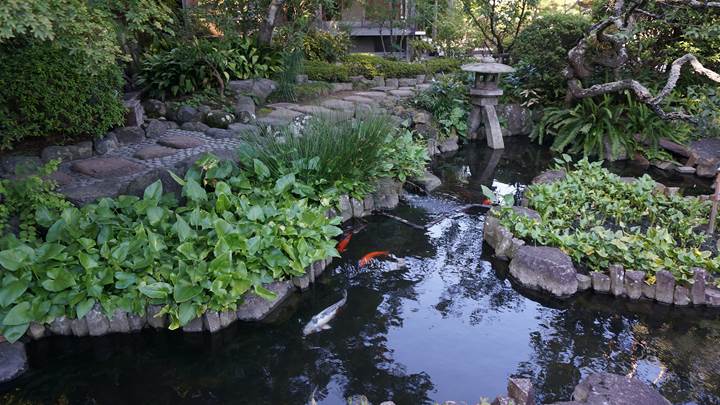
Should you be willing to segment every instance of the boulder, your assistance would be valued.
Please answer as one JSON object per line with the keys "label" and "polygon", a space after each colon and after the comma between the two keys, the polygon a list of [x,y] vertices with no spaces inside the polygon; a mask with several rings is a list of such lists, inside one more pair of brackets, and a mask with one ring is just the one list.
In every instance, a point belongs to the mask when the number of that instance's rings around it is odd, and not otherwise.
{"label": "boulder", "polygon": [[276,298],[272,300],[267,300],[251,292],[246,293],[242,303],[237,310],[237,319],[245,321],[258,321],[263,319],[278,306],[292,293],[293,289],[292,281],[278,281],[265,285],[265,288],[276,294]]}
{"label": "boulder", "polygon": [[703,177],[715,177],[720,161],[720,139],[716,138],[710,138],[706,139],[701,139],[690,143],[689,147],[691,154],[691,160],[694,160],[696,164],[696,175]]}
{"label": "boulder", "polygon": [[674,299],[675,279],[673,275],[669,271],[661,270],[656,273],[655,294],[655,299],[659,302],[667,304],[672,304]]}
{"label": "boulder", "polygon": [[236,123],[229,125],[228,130],[232,132],[237,135],[241,135],[245,133],[257,133],[261,130],[258,126],[240,123]]}
{"label": "boulder", "polygon": [[150,118],[157,118],[166,116],[167,112],[167,108],[165,104],[161,101],[156,99],[147,99],[142,104],[146,114]]}
{"label": "boulder", "polygon": [[133,332],[142,330],[145,326],[146,322],[146,319],[144,315],[143,316],[132,313],[128,313],[127,316],[130,329]]}
{"label": "boulder", "polygon": [[71,165],[71,169],[75,172],[99,179],[113,178],[127,176],[139,173],[145,168],[142,165],[127,159],[119,157],[99,157],[90,159],[76,161]]}
{"label": "boulder", "polygon": [[350,204],[352,208],[352,213],[353,217],[360,218],[364,216],[365,214],[364,204],[363,201],[354,198],[350,198]]}
{"label": "boulder", "polygon": [[110,323],[108,319],[102,312],[99,304],[95,304],[95,306],[86,314],[85,318],[87,323],[89,335],[92,336],[101,336],[109,333],[110,329]]}
{"label": "boulder", "polygon": [[520,378],[509,378],[508,383],[508,396],[515,401],[515,405],[535,405],[535,393],[533,385],[530,379]]}
{"label": "boulder", "polygon": [[13,343],[3,342],[0,345],[0,383],[4,383],[12,380],[24,373],[27,369],[27,359],[24,344],[20,342]]}
{"label": "boulder", "polygon": [[238,122],[244,123],[248,123],[254,120],[256,112],[256,107],[254,101],[251,97],[240,95],[235,96],[235,103],[234,108],[235,116]]}
{"label": "boulder", "polygon": [[382,86],[394,89],[397,89],[399,86],[399,80],[396,78],[386,78],[382,84],[378,83],[374,84],[377,86]]}
{"label": "boulder", "polygon": [[36,340],[43,338],[45,336],[47,332],[46,328],[43,324],[36,322],[31,322],[28,329],[27,334],[29,336],[33,339]]}
{"label": "boulder", "polygon": [[644,283],[645,273],[641,271],[635,271],[629,270],[625,272],[624,289],[625,294],[631,299],[636,300],[642,298],[642,286]]}
{"label": "boulder", "polygon": [[429,171],[425,171],[424,173],[416,177],[411,178],[410,182],[418,186],[426,192],[430,192],[434,190],[440,186],[443,182],[439,178]]}
{"label": "boulder", "polygon": [[655,284],[649,284],[645,282],[643,282],[641,286],[642,294],[643,298],[649,299],[651,300],[655,300],[655,296],[656,286]]}
{"label": "boulder", "polygon": [[44,148],[41,153],[42,162],[48,162],[52,160],[58,159],[64,162],[88,158],[92,156],[93,152],[93,142],[87,141],[73,145],[57,146],[49,146]]}
{"label": "boulder", "polygon": [[229,310],[231,311],[225,311],[220,313],[219,315],[221,327],[224,328],[228,326],[237,320],[237,315],[236,311]]}
{"label": "boulder", "polygon": [[701,305],[705,304],[705,295],[707,274],[704,269],[696,268],[694,271],[693,280],[693,284],[691,288],[691,300],[694,305]]}
{"label": "boulder", "polygon": [[531,180],[531,184],[550,184],[555,182],[564,180],[566,176],[565,170],[549,170],[540,174]]}
{"label": "boulder", "polygon": [[146,316],[147,324],[151,327],[157,329],[165,328],[169,323],[167,314],[159,315],[162,309],[163,305],[148,305],[146,308]]}
{"label": "boulder", "polygon": [[440,152],[444,153],[458,150],[459,148],[458,141],[458,137],[451,137],[440,141],[437,146],[440,151]]}
{"label": "boulder", "polygon": [[109,319],[109,333],[128,333],[130,330],[130,326],[129,321],[127,316],[127,312],[120,310],[116,310]]}
{"label": "boulder", "polygon": [[125,108],[125,125],[130,126],[137,126],[141,125],[144,121],[145,112],[143,106],[139,100],[134,95],[129,98],[124,100],[123,104]]}
{"label": "boulder", "polygon": [[161,137],[165,135],[168,130],[173,129],[179,128],[176,122],[164,120],[153,119],[149,120],[145,129],[146,134],[147,138],[151,138],[156,139]]}
{"label": "boulder", "polygon": [[375,185],[375,190],[372,194],[374,201],[373,205],[375,209],[394,209],[399,203],[399,196],[402,190],[402,184],[394,179],[387,177],[378,179]]}
{"label": "boulder", "polygon": [[510,264],[509,273],[522,285],[529,288],[538,289],[548,292],[555,296],[562,297],[572,295],[577,291],[578,283],[576,276],[576,271],[569,256],[564,253],[559,249],[551,247],[544,247],[522,246],[515,254]]}
{"label": "boulder", "polygon": [[[203,327],[203,318],[199,317],[192,320],[182,327],[183,332],[194,333],[198,333],[203,332],[204,328]],[[219,323],[219,318],[218,321]]]}
{"label": "boulder", "polygon": [[674,293],[673,300],[674,305],[679,306],[688,306],[691,302],[690,291],[686,286],[676,285]]}
{"label": "boulder", "polygon": [[429,113],[422,111],[418,111],[420,112],[416,112],[412,117],[412,120],[415,125],[422,124],[426,124],[424,125],[430,124],[431,120],[431,117]]}
{"label": "boulder", "polygon": [[103,155],[109,152],[118,148],[120,143],[114,133],[110,132],[105,135],[104,137],[93,140],[94,148],[95,152],[99,155]]}
{"label": "boulder", "polygon": [[268,79],[250,79],[246,80],[242,80],[230,81],[226,87],[238,95],[247,95],[255,97],[260,104],[264,104],[268,96],[278,88],[277,84],[275,81]]}
{"label": "boulder", "polygon": [[592,272],[591,275],[593,290],[599,293],[609,293],[610,291],[611,281],[609,276],[603,273],[599,272]]}
{"label": "boulder", "polygon": [[71,327],[73,335],[79,337],[87,336],[89,333],[88,326],[85,318],[84,317],[80,319],[73,319],[71,323]]}
{"label": "boulder", "polygon": [[113,132],[118,140],[119,144],[123,145],[132,144],[143,142],[146,138],[145,131],[141,127],[137,126],[132,126],[130,127],[126,127],[115,129]]}
{"label": "boulder", "polygon": [[353,217],[353,211],[349,196],[347,195],[342,195],[339,197],[338,208],[343,222],[347,221]]}
{"label": "boulder", "polygon": [[183,123],[180,127],[180,129],[187,131],[198,132],[204,132],[211,128],[207,125],[201,122],[196,122],[192,121],[194,122],[187,122]]}
{"label": "boulder", "polygon": [[177,122],[181,124],[188,122],[193,122],[202,121],[203,115],[197,108],[190,106],[185,105],[178,108],[174,115]]}
{"label": "boulder", "polygon": [[4,172],[10,174],[33,172],[40,166],[42,165],[41,159],[37,156],[19,156],[0,156],[0,172]]}
{"label": "boulder", "polygon": [[670,402],[661,395],[656,390],[637,379],[620,375],[607,373],[596,373],[588,376],[577,385],[573,393],[573,400],[579,404],[591,404],[598,405],[602,404],[623,405],[670,405]]}
{"label": "boulder", "polygon": [[56,318],[50,323],[48,328],[52,334],[64,336],[68,336],[72,334],[71,325],[71,320],[65,316],[61,316]]}
{"label": "boulder", "polygon": [[577,277],[578,283],[578,290],[579,292],[589,290],[592,286],[592,278],[589,276],[582,274],[577,274],[576,279]]}
{"label": "boulder", "polygon": [[204,123],[212,128],[216,128],[227,129],[229,125],[235,121],[235,116],[225,111],[219,110],[212,110],[208,112],[204,119]]}
{"label": "boulder", "polygon": [[208,311],[202,316],[203,328],[212,333],[214,333],[222,329],[223,327],[220,320],[220,316],[218,312],[214,311]]}
{"label": "boulder", "polygon": [[499,119],[503,120],[507,124],[503,129],[503,135],[510,136],[525,135],[529,135],[532,131],[533,126],[532,113],[530,109],[519,104],[502,104],[497,106],[497,114]]}
{"label": "boulder", "polygon": [[227,129],[215,128],[210,128],[204,132],[208,136],[216,139],[233,138],[235,137],[235,133],[232,131]]}
{"label": "boulder", "polygon": [[624,292],[624,281],[625,273],[623,267],[620,265],[611,265],[608,270],[610,278],[611,293],[616,296],[622,296]]}

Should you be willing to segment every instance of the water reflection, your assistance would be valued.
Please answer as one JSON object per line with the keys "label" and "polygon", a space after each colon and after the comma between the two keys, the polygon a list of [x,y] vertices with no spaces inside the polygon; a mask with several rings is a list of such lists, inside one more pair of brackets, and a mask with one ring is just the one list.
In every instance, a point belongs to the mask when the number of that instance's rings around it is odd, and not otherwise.
{"label": "water reflection", "polygon": [[[320,404],[342,404],[351,395],[364,393],[374,404],[389,399],[399,404],[421,404],[453,400],[475,403],[481,395],[492,396],[504,392],[508,376],[528,376],[536,382],[539,401],[567,400],[575,384],[590,372],[607,371],[634,375],[649,383],[655,383],[665,396],[677,403],[720,404],[720,323],[717,313],[682,312],[665,307],[588,295],[568,301],[549,300],[531,292],[515,289],[507,277],[507,264],[486,253],[482,241],[483,215],[463,215],[439,221],[466,203],[481,200],[480,185],[494,186],[504,193],[522,190],[530,179],[549,164],[549,152],[520,141],[508,141],[506,151],[492,151],[482,147],[468,148],[435,164],[445,183],[435,196],[412,197],[394,213],[416,223],[433,224],[426,233],[384,217],[369,217],[366,230],[354,236],[346,253],[310,292],[296,296],[266,324],[238,324],[213,336],[150,331],[137,335],[74,339],[54,337],[28,345],[31,371],[10,385],[0,387],[0,404],[68,403],[73,404],[223,404],[228,403],[283,404],[306,403],[313,391]],[[302,338],[301,327],[317,312],[338,300],[343,289],[348,289],[348,305],[332,323],[332,329]],[[357,259],[373,250],[388,250],[408,263],[402,270],[379,266],[357,269]]]}

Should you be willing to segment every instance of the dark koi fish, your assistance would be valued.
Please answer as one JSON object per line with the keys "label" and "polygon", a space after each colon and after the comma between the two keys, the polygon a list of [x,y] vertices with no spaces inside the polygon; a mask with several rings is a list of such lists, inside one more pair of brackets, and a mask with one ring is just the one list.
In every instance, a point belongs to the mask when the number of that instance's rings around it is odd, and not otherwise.
{"label": "dark koi fish", "polygon": [[390,255],[388,251],[375,251],[367,254],[360,259],[358,265],[361,268],[365,266],[372,260],[378,257],[382,256],[386,256]]}
{"label": "dark koi fish", "polygon": [[339,242],[336,248],[339,253],[342,253],[346,251],[353,234],[354,233],[350,232]]}

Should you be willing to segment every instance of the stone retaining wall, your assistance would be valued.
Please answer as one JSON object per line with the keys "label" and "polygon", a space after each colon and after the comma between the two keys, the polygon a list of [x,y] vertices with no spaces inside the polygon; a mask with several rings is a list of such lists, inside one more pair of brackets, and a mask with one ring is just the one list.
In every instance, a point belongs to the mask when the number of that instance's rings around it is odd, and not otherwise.
{"label": "stone retaining wall", "polygon": [[[484,239],[495,251],[496,256],[510,260],[509,273],[517,282],[525,287],[545,292],[556,297],[568,297],[578,292],[588,291],[636,300],[651,300],[664,304],[672,304],[676,306],[697,306],[720,307],[720,290],[713,285],[714,279],[706,270],[698,268],[694,270],[692,284],[688,285],[677,282],[671,272],[662,270],[655,273],[656,282],[652,285],[645,283],[646,272],[624,268],[617,264],[609,266],[606,272],[593,272],[588,275],[577,273],[570,257],[557,248],[541,246],[526,246],[524,241],[514,236],[490,211],[486,219],[484,229]],[[526,216],[536,221],[541,221],[538,213],[530,209],[522,207],[512,207],[516,214]]]}

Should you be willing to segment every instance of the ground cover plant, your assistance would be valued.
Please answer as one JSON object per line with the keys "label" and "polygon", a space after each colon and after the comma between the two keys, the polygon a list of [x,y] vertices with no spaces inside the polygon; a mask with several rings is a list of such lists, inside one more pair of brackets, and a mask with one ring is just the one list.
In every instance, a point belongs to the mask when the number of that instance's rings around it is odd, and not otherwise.
{"label": "ground cover plant", "polygon": [[[574,262],[592,271],[606,271],[611,264],[620,264],[629,269],[645,271],[648,275],[648,282],[653,283],[655,272],[664,269],[670,271],[679,281],[686,282],[692,279],[692,267],[701,267],[712,273],[720,272],[720,260],[716,253],[715,238],[704,235],[709,215],[709,202],[693,197],[669,195],[656,191],[656,182],[646,175],[634,181],[626,181],[602,167],[601,163],[583,160],[567,168],[567,176],[564,180],[549,184],[532,185],[525,193],[530,207],[540,213],[542,221],[533,220],[504,209],[501,214],[501,222],[515,235],[533,244],[558,247],[570,256]],[[571,161],[566,154],[565,161]]]}
{"label": "ground cover plant", "polygon": [[[0,212],[3,227],[11,214],[20,215],[24,225],[18,236],[8,231],[0,240],[0,334],[12,342],[23,336],[31,322],[45,323],[63,315],[71,319],[84,317],[97,303],[109,317],[117,310],[143,315],[148,304],[163,306],[162,313],[170,315],[170,329],[177,329],[209,310],[218,311],[234,310],[248,290],[270,300],[274,295],[262,286],[268,282],[300,275],[314,262],[337,255],[334,237],[340,234],[339,217],[326,217],[342,191],[362,195],[372,190],[371,183],[375,178],[388,176],[400,179],[422,172],[427,160],[426,147],[407,132],[396,132],[384,117],[370,117],[366,122],[340,123],[330,120],[310,121],[301,137],[285,133],[285,142],[261,143],[274,149],[253,149],[261,140],[249,141],[238,164],[208,155],[197,162],[183,178],[173,176],[182,187],[182,198],[179,202],[174,194],[164,193],[160,180],[146,188],[143,197],[123,196],[103,199],[79,209],[68,204],[39,173],[20,183],[0,183],[0,197],[10,203],[8,212]],[[22,192],[37,194],[31,201],[17,202]]]}

